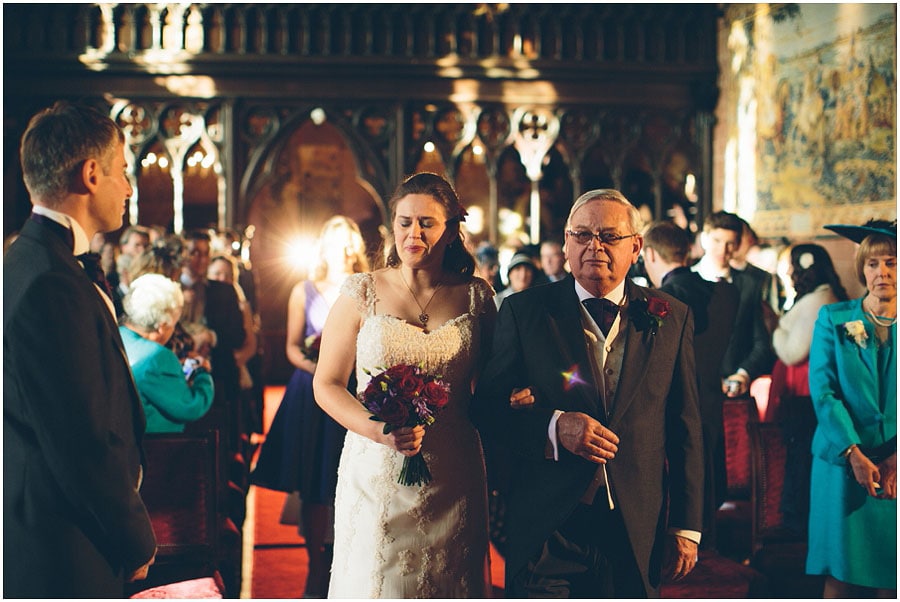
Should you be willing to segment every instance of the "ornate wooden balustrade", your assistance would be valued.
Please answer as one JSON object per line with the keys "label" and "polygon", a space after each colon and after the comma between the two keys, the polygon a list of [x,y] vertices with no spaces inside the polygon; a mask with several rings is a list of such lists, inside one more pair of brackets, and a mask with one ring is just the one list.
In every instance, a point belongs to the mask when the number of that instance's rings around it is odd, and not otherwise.
{"label": "ornate wooden balustrade", "polygon": [[[488,74],[490,68],[516,67],[523,59],[535,66],[548,65],[574,72],[588,65],[606,69],[669,68],[715,70],[715,5],[688,4],[201,4],[136,4],[33,4],[5,5],[4,51],[14,60],[74,56],[141,68],[147,58],[165,52],[198,64],[242,64],[262,68],[323,58],[394,66],[414,62],[423,65],[451,57],[463,72]],[[534,78],[539,70],[513,70],[515,77]]]}

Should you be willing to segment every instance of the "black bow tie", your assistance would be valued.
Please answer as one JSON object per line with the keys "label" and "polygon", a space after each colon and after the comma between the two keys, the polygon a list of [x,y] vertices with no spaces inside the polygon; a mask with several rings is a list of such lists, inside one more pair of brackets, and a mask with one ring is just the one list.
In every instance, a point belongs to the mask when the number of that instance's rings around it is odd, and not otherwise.
{"label": "black bow tie", "polygon": [[588,298],[583,301],[584,305],[605,336],[607,336],[616,317],[619,311],[619,306],[608,299]]}
{"label": "black bow tie", "polygon": [[82,263],[87,274],[96,285],[112,299],[112,289],[101,266],[100,255],[96,253],[85,253],[75,257]]}

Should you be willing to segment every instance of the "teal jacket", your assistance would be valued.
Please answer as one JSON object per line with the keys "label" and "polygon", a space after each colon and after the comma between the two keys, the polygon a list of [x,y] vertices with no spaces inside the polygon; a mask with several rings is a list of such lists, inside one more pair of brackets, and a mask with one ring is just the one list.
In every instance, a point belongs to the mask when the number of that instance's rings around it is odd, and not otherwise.
{"label": "teal jacket", "polygon": [[207,413],[213,402],[214,387],[211,375],[203,369],[196,371],[190,384],[186,381],[180,361],[172,351],[161,345],[145,338],[121,325],[119,329],[147,419],[146,433],[179,433],[184,431],[186,424],[197,420]]}
{"label": "teal jacket", "polygon": [[[812,454],[832,464],[844,465],[846,461],[840,454],[853,444],[865,447],[878,446],[896,435],[897,416],[896,345],[896,326],[889,327],[889,338],[879,359],[879,349],[874,327],[864,317],[861,298],[824,306],[820,310],[815,327],[809,362],[809,380],[811,395],[818,419],[818,425],[812,444]],[[865,340],[858,341],[847,331],[860,326],[865,330]]]}

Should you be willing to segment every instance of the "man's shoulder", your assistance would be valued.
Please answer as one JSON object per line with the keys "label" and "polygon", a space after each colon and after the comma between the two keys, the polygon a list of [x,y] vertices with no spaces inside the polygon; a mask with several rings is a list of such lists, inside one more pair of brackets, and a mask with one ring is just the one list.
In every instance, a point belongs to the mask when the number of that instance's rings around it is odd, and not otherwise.
{"label": "man's shoulder", "polygon": [[628,294],[632,299],[637,298],[647,298],[654,297],[663,300],[676,307],[686,310],[688,305],[682,300],[671,293],[661,288],[652,288],[646,287],[630,282],[629,285],[630,289]]}
{"label": "man's shoulder", "polygon": [[210,302],[215,303],[219,301],[225,302],[233,298],[234,302],[237,303],[238,299],[237,291],[233,285],[228,283],[212,280],[206,281],[207,301]]}
{"label": "man's shoulder", "polygon": [[[567,294],[571,293],[571,298],[577,300],[573,282],[568,278],[560,281],[532,286],[516,293],[507,293],[500,308],[509,303],[511,308],[520,311],[539,309],[551,309],[556,307]],[[505,289],[504,292],[510,289]]]}

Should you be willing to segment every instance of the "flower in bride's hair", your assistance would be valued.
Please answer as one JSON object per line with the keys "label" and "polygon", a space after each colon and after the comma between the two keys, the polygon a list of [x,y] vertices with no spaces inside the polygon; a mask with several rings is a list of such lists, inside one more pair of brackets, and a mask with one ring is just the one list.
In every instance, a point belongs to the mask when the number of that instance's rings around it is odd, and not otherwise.
{"label": "flower in bride's hair", "polygon": [[856,320],[852,321],[849,321],[843,324],[845,334],[855,342],[860,347],[865,349],[867,346],[866,340],[867,342],[868,337],[862,320]]}
{"label": "flower in bride's hair", "polygon": [[[428,373],[420,366],[405,364],[398,364],[373,375],[368,369],[363,371],[372,378],[360,396],[360,400],[366,409],[373,414],[370,419],[375,421],[384,422],[383,433],[387,434],[401,427],[428,426],[434,423],[436,414],[449,402],[450,387],[439,377]],[[405,457],[398,482],[404,485],[420,485],[430,483],[432,476],[420,451],[416,456]]]}

